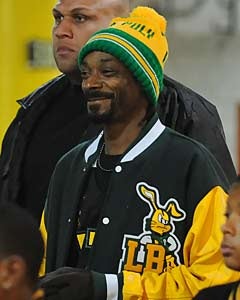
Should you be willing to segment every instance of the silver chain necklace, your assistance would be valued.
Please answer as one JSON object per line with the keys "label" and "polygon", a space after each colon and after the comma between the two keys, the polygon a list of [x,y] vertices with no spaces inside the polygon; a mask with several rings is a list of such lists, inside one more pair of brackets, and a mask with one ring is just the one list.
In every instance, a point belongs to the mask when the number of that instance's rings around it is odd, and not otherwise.
{"label": "silver chain necklace", "polygon": [[103,144],[100,151],[99,156],[97,158],[97,165],[100,169],[101,170],[107,172],[111,172],[113,171],[113,167],[112,169],[107,169],[102,166],[100,161],[102,153],[105,147],[105,143],[103,143]]}

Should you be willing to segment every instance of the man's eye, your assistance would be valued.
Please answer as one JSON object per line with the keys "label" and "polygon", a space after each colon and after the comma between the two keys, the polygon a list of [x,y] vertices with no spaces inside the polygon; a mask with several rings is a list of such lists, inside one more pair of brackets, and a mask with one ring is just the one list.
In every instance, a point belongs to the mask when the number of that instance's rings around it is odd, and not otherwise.
{"label": "man's eye", "polygon": [[82,79],[86,79],[88,75],[88,72],[84,70],[80,70],[80,72]]}
{"label": "man's eye", "polygon": [[110,76],[108,77],[113,76],[117,73],[113,70],[109,69],[106,69],[101,72],[105,75],[103,76]]}
{"label": "man's eye", "polygon": [[74,18],[77,23],[81,23],[86,21],[87,17],[86,19],[86,16],[82,15],[75,15]]}
{"label": "man's eye", "polygon": [[55,25],[56,25],[60,24],[63,19],[63,16],[59,15],[55,15],[53,16],[55,21]]}
{"label": "man's eye", "polygon": [[227,210],[224,215],[227,219],[229,218],[230,214],[229,210],[228,212]]}

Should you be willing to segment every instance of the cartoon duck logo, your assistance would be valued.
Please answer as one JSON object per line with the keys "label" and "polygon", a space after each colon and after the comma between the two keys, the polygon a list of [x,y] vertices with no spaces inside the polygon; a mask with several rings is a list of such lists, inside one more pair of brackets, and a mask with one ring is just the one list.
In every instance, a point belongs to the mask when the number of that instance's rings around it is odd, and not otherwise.
{"label": "cartoon duck logo", "polygon": [[119,271],[123,270],[122,269],[141,273],[147,270],[156,272],[159,274],[180,264],[178,252],[180,249],[180,243],[176,235],[174,234],[175,230],[174,222],[185,220],[186,214],[180,207],[176,199],[172,198],[168,199],[164,206],[160,205],[159,192],[155,187],[150,186],[144,182],[136,184],[136,191],[141,200],[142,200],[148,204],[150,208],[150,212],[143,220],[143,233],[138,236],[126,235],[124,236],[123,245],[122,244],[123,254],[119,266]]}

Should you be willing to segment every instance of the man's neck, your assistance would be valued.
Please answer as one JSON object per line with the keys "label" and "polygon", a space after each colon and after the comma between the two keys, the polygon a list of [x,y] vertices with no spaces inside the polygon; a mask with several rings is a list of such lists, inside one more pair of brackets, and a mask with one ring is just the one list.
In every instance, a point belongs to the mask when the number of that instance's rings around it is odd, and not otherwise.
{"label": "man's neck", "polygon": [[145,125],[145,121],[144,123],[138,120],[136,121],[137,120],[133,121],[127,124],[122,124],[120,123],[108,126],[106,125],[104,128],[105,151],[106,154],[113,155],[120,155],[124,153],[127,149],[136,139],[139,135],[142,129]]}
{"label": "man's neck", "polygon": [[72,84],[75,85],[81,86],[82,81],[79,71],[78,73],[77,71],[72,73],[66,74],[65,74],[69,79]]}

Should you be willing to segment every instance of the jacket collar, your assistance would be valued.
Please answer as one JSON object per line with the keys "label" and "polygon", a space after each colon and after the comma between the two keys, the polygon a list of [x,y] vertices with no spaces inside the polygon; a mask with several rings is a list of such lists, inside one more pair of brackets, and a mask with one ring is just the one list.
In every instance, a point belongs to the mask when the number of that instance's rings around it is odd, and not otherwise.
{"label": "jacket collar", "polygon": [[[127,162],[131,161],[141,154],[144,151],[152,145],[157,138],[161,135],[165,128],[165,127],[161,122],[159,119],[157,114],[154,114],[154,115],[144,128],[142,130],[140,134],[136,140],[132,143],[123,155],[120,161],[121,162]],[[85,152],[85,161],[88,162],[90,157],[98,152],[101,147],[103,143],[103,130],[97,137],[87,148]]]}
{"label": "jacket collar", "polygon": [[64,89],[69,82],[69,80],[66,75],[63,74],[51,80],[44,84],[34,91],[31,94],[24,98],[16,101],[23,109],[28,109],[35,101],[41,97],[47,92],[47,95],[49,95],[49,91],[51,91],[53,93],[60,93],[60,88],[63,89]]}

